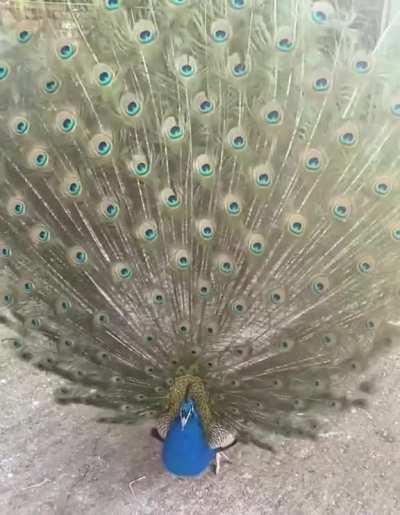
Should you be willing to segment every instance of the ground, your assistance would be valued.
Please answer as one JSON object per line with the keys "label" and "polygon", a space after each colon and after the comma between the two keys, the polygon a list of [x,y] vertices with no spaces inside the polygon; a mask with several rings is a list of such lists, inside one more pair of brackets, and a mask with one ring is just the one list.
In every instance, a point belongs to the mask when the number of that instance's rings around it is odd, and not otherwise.
{"label": "ground", "polygon": [[57,406],[52,402],[51,391],[54,379],[36,371],[12,357],[4,342],[0,348],[0,514],[5,515],[81,515],[183,514],[187,515],[286,514],[294,515],[373,514],[400,514],[400,358],[384,358],[376,371],[380,386],[368,409],[349,412],[337,419],[330,432],[317,443],[299,440],[288,440],[278,444],[274,455],[252,446],[238,445],[227,452],[234,463],[224,465],[219,476],[209,473],[197,480],[183,480],[172,477],[163,471],[159,458],[160,444],[149,436],[149,426],[131,427],[103,425],[95,423],[93,408],[78,406]]}

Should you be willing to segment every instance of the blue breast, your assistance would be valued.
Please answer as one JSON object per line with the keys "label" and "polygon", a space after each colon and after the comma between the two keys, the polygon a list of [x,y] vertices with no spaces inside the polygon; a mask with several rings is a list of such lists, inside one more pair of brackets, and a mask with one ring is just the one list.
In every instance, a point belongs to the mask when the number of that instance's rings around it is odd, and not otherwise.
{"label": "blue breast", "polygon": [[183,476],[195,476],[200,474],[208,467],[215,456],[216,451],[209,447],[200,421],[199,417],[196,415],[191,417],[183,430],[180,421],[179,417],[172,423],[164,443],[162,454],[162,460],[165,467],[168,471],[176,475]]}

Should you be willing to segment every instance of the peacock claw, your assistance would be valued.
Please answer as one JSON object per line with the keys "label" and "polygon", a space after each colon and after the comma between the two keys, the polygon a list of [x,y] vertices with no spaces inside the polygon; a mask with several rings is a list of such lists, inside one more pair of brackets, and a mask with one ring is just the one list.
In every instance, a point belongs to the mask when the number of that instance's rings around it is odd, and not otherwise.
{"label": "peacock claw", "polygon": [[224,452],[220,451],[216,453],[215,460],[214,471],[217,476],[220,472],[222,459],[223,457],[224,459],[227,463],[232,464],[232,461]]}

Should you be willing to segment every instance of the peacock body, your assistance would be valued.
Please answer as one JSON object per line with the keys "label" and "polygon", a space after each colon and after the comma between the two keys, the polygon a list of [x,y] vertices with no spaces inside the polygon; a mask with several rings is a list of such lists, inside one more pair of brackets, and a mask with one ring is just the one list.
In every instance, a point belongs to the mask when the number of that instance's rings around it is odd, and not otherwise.
{"label": "peacock body", "polygon": [[[54,393],[58,403],[84,403],[113,410],[102,422],[134,423],[146,417],[158,420],[158,434],[164,441],[162,459],[168,470],[179,475],[197,475],[205,470],[218,451],[238,439],[268,448],[270,434],[316,438],[325,419],[347,407],[364,404],[363,398],[348,397],[348,384],[356,384],[369,363],[396,341],[399,300],[398,265],[400,254],[399,134],[400,126],[400,5],[389,1],[343,0],[321,1],[283,0],[144,0],[20,1],[1,6],[0,33],[0,200],[1,320],[18,334],[9,340],[21,359],[62,377],[67,382]],[[361,388],[367,394],[372,386],[363,380]]]}

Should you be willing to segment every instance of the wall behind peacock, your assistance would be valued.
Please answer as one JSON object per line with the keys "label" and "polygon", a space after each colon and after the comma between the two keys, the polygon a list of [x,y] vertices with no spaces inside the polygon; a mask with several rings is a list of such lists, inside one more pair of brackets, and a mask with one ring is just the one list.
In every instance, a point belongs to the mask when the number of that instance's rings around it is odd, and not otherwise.
{"label": "wall behind peacock", "polygon": [[390,515],[400,512],[400,391],[398,387],[400,360],[382,360],[378,372],[380,387],[369,409],[346,414],[319,443],[293,440],[278,444],[276,456],[254,447],[238,445],[227,452],[234,463],[223,466],[220,476],[215,477],[211,472],[198,480],[178,480],[165,473],[159,461],[159,443],[149,436],[149,427],[109,426],[96,424],[93,419],[93,411],[82,406],[69,406],[62,409],[52,402],[49,385],[57,380],[15,362],[8,351],[0,347],[0,513],[4,515],[63,515],[202,514],[293,514],[297,515],[342,514],[371,514]]}

